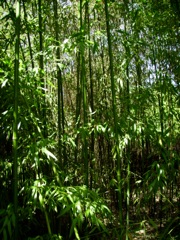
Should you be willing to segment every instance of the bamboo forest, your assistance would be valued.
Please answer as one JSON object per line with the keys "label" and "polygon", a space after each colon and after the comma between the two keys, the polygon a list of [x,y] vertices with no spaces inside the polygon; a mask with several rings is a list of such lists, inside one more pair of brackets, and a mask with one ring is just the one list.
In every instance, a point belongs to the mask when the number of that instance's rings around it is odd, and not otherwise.
{"label": "bamboo forest", "polygon": [[159,240],[180,240],[180,32],[180,0],[0,0],[0,207],[0,239],[5,240],[110,240],[144,240],[148,239]]}

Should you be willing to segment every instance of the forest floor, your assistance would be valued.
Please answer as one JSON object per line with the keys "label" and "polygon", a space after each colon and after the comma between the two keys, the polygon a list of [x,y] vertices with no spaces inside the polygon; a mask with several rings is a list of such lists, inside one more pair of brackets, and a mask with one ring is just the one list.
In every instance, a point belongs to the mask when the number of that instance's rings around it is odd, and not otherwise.
{"label": "forest floor", "polygon": [[[160,198],[156,198],[154,203],[153,198],[150,204],[139,207],[138,203],[130,208],[130,214],[129,229],[128,234],[129,240],[149,240],[147,239],[156,240],[180,240],[180,203],[178,197],[174,197],[172,202],[173,202],[171,209],[165,207],[170,206],[163,200],[161,203]],[[111,210],[114,216],[113,225],[116,226],[115,229],[120,228],[118,223],[119,215],[118,210],[111,206]],[[118,240],[118,238],[113,236],[113,229],[109,231],[112,232],[112,240]],[[124,222],[126,218],[126,214],[124,210]],[[115,207],[115,204],[110,205]],[[114,236],[118,234],[116,229],[116,234]],[[123,240],[125,239],[125,232]],[[126,226],[124,223],[124,229]]]}

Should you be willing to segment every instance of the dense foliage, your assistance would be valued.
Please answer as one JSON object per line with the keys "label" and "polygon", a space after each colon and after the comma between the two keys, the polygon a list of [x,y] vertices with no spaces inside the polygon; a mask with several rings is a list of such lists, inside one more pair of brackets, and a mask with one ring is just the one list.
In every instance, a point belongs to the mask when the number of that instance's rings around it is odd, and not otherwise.
{"label": "dense foliage", "polygon": [[4,240],[15,239],[161,239],[179,239],[180,217],[180,175],[179,171],[180,153],[180,110],[179,86],[180,78],[180,4],[178,0],[112,0],[48,0],[5,0],[0,2],[0,131],[0,238]]}

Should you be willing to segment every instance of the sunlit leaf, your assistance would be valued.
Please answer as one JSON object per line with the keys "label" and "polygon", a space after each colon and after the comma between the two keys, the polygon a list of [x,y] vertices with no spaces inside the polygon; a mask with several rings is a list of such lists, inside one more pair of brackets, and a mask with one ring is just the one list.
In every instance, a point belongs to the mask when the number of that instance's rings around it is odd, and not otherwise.
{"label": "sunlit leaf", "polygon": [[56,156],[50,152],[47,148],[43,147],[42,150],[43,154],[44,152],[49,159],[51,157],[55,160],[57,160]]}

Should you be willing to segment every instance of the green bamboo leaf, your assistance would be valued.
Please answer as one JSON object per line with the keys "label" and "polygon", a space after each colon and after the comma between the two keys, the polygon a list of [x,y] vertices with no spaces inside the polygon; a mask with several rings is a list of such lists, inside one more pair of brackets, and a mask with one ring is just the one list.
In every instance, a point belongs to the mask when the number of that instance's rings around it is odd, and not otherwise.
{"label": "green bamboo leaf", "polygon": [[39,193],[39,200],[41,207],[44,207],[44,200],[42,194]]}
{"label": "green bamboo leaf", "polygon": [[75,227],[76,229],[77,219],[78,218],[74,218],[72,222],[71,229],[70,227],[69,239],[72,235],[74,230]]}
{"label": "green bamboo leaf", "polygon": [[179,223],[179,222],[180,218],[178,217],[171,219],[164,230],[162,234],[161,234],[159,239],[162,240],[166,238],[169,231],[170,232],[172,230],[172,226],[176,221],[178,224],[177,223],[178,228],[180,224]]}
{"label": "green bamboo leaf", "polygon": [[3,240],[8,240],[6,229],[3,229]]}
{"label": "green bamboo leaf", "polygon": [[158,225],[152,220],[154,219],[149,218],[149,221],[151,225],[152,225],[154,229],[158,230]]}
{"label": "green bamboo leaf", "polygon": [[5,87],[7,82],[8,82],[8,79],[6,79],[2,82],[1,87],[1,88]]}
{"label": "green bamboo leaf", "polygon": [[42,150],[43,154],[44,152],[49,159],[50,157],[54,159],[55,160],[57,160],[56,156],[50,152],[47,148],[43,147]]}
{"label": "green bamboo leaf", "polygon": [[90,214],[90,209],[88,208],[85,212],[85,217],[88,218]]}
{"label": "green bamboo leaf", "polygon": [[4,221],[3,224],[3,229],[6,228],[7,225],[9,220],[7,216],[6,216]]}
{"label": "green bamboo leaf", "polygon": [[75,149],[76,145],[75,141],[71,138],[69,138],[69,139],[70,142]]}
{"label": "green bamboo leaf", "polygon": [[78,231],[76,227],[74,227],[75,237],[76,235],[77,240],[80,240],[80,237]]}
{"label": "green bamboo leaf", "polygon": [[10,238],[12,234],[11,224],[11,221],[10,218],[7,224],[8,231]]}
{"label": "green bamboo leaf", "polygon": [[57,216],[60,217],[64,215],[68,212],[70,212],[71,208],[72,210],[73,204],[68,204],[67,206],[67,202],[66,204],[65,202],[66,206],[62,211],[61,209],[61,213]]}

